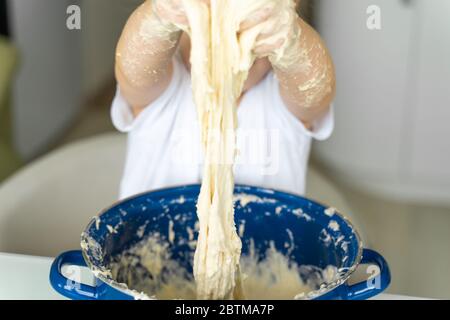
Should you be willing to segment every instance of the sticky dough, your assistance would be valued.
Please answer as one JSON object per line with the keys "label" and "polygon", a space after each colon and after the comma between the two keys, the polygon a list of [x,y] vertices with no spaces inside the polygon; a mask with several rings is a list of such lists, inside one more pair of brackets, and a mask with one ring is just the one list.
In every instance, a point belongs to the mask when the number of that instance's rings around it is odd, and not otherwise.
{"label": "sticky dough", "polygon": [[[239,263],[242,245],[236,230],[234,219],[233,196],[234,185],[233,166],[236,152],[237,102],[242,92],[244,83],[248,76],[248,72],[255,59],[252,51],[262,30],[269,26],[263,23],[239,35],[239,24],[253,12],[266,6],[292,6],[292,0],[211,0],[210,7],[198,0],[182,0],[189,22],[189,29],[185,30],[191,36],[192,48],[191,55],[193,95],[197,106],[205,158],[202,186],[198,201],[197,208],[200,227],[198,241],[194,259],[194,275],[197,287],[197,298],[202,299],[242,299],[239,270]],[[282,61],[281,56],[288,51],[289,40],[272,59]],[[274,39],[265,39],[268,43]]]}

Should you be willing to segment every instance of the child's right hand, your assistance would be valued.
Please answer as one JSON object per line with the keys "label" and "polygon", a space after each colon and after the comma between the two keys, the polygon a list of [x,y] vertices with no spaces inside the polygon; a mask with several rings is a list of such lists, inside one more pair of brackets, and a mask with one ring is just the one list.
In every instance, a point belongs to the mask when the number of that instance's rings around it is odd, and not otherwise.
{"label": "child's right hand", "polygon": [[[166,22],[169,22],[175,25],[181,29],[185,30],[188,28],[189,24],[188,18],[183,4],[183,0],[153,0],[154,4],[154,11],[158,16],[158,17]],[[203,2],[208,5],[210,4],[210,0],[199,0]]]}

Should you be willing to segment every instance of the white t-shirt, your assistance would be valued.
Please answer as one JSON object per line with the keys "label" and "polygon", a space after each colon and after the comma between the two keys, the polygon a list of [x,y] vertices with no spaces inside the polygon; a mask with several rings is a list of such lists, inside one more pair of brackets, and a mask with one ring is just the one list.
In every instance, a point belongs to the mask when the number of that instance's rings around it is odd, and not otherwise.
{"label": "white t-shirt", "polygon": [[[119,131],[128,133],[128,148],[125,168],[121,185],[120,195],[121,199],[143,192],[168,187],[201,183],[203,154],[200,139],[200,128],[192,92],[190,75],[180,58],[175,57],[173,77],[168,87],[161,96],[142,111],[136,119],[133,115],[131,109],[121,94],[119,87],[113,103],[111,112],[113,123]],[[244,95],[238,108],[237,155],[235,170],[235,183],[270,188],[303,195],[305,188],[305,179],[312,137],[318,140],[328,139],[334,128],[333,109],[322,119],[314,124],[314,130],[310,131],[287,109],[280,95],[278,81],[272,71],[263,80]]]}

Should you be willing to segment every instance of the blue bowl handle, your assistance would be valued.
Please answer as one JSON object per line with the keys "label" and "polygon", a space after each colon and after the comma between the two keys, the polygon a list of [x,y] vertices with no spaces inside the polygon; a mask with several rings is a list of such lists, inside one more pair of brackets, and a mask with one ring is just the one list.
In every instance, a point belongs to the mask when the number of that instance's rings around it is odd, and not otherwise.
{"label": "blue bowl handle", "polygon": [[84,267],[87,266],[80,250],[76,251],[70,251],[62,253],[56,258],[52,264],[50,272],[50,283],[55,290],[62,295],[68,298],[76,300],[96,300],[100,298],[96,287],[77,282],[71,279],[66,278],[61,272],[63,265],[68,265]]}
{"label": "blue bowl handle", "polygon": [[377,295],[383,292],[389,285],[391,280],[390,271],[388,265],[386,261],[380,254],[375,251],[368,249],[364,249],[363,252],[362,259],[360,264],[377,265],[380,271],[380,272],[376,277],[370,278],[366,281],[361,282],[351,285],[347,285],[347,299],[352,300],[363,300],[368,299]]}

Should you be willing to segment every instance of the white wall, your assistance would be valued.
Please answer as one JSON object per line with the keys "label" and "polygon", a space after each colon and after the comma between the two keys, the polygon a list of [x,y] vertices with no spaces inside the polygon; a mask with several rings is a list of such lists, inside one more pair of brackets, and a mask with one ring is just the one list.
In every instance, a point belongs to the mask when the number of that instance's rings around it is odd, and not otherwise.
{"label": "white wall", "polygon": [[[447,122],[450,117],[450,65],[447,60],[450,55],[450,4],[448,0],[417,0],[413,1],[399,0],[321,0],[317,3],[317,26],[331,51],[337,70],[336,129],[331,140],[316,145],[314,154],[340,180],[354,187],[397,200],[450,205],[450,127]],[[369,30],[366,25],[368,7],[375,4],[381,8],[381,30]]]}

